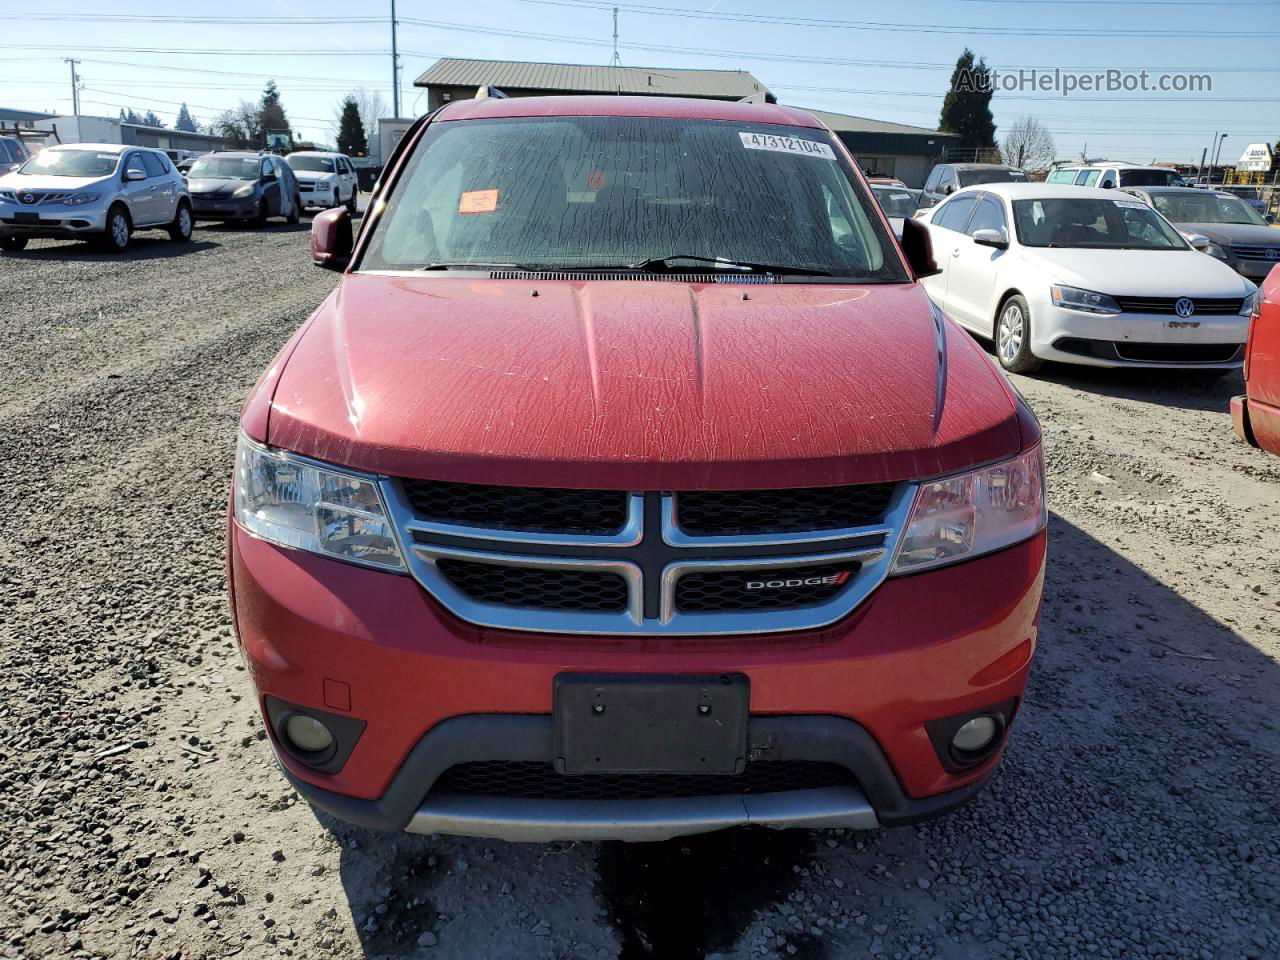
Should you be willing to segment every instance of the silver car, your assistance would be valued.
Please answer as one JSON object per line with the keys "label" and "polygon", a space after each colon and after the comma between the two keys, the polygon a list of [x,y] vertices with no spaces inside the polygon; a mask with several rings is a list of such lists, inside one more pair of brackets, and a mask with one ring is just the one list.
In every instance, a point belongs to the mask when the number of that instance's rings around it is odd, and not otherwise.
{"label": "silver car", "polygon": [[161,150],[117,144],[77,144],[48,147],[25,162],[19,169],[0,178],[0,250],[21,251],[31,238],[94,239],[112,253],[126,250],[133,230],[158,228],[167,230],[172,241],[190,241],[194,222],[187,184]]}

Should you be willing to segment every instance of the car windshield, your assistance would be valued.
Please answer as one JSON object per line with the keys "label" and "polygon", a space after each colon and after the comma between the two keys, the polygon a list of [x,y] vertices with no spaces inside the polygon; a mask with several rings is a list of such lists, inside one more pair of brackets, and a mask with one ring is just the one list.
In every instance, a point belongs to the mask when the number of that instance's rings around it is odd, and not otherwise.
{"label": "car windshield", "polygon": [[1199,223],[1244,224],[1266,226],[1266,221],[1251,207],[1234,196],[1197,191],[1193,194],[1152,194],[1155,208],[1166,217],[1176,223]]}
{"label": "car windshield", "polygon": [[872,190],[887,217],[896,218],[909,218],[917,211],[919,205],[918,194],[900,187],[873,186]]}
{"label": "car windshield", "polygon": [[191,179],[217,179],[256,180],[259,176],[260,162],[258,157],[206,157],[198,160],[191,166],[189,174]]}
{"label": "car windshield", "polygon": [[1187,246],[1175,229],[1147,205],[1134,199],[1055,198],[1015,200],[1013,204],[1015,225],[1020,243],[1026,246],[1112,249],[1185,250]]}
{"label": "car windshield", "polygon": [[958,170],[957,175],[960,185],[965,187],[982,184],[1005,182],[1024,182],[1026,178],[1023,171],[998,168],[993,169]]}
{"label": "car windshield", "polygon": [[330,173],[335,171],[334,161],[330,158],[324,157],[291,155],[285,158],[286,163],[295,171]]}
{"label": "car windshield", "polygon": [[90,149],[45,149],[28,160],[17,172],[26,175],[54,176],[84,178],[107,176],[115,172],[121,154],[102,152]]}
{"label": "car windshield", "polygon": [[851,168],[833,151],[827,134],[817,129],[679,118],[539,117],[430,124],[376,224],[360,268],[388,270],[467,265],[572,268],[664,269],[679,272],[779,268],[772,272],[823,274],[849,279],[906,282],[906,273],[866,194],[854,185]]}
{"label": "car windshield", "polygon": [[1162,170],[1136,169],[1132,170],[1122,170],[1118,172],[1120,186],[1182,186],[1186,183],[1176,171]]}

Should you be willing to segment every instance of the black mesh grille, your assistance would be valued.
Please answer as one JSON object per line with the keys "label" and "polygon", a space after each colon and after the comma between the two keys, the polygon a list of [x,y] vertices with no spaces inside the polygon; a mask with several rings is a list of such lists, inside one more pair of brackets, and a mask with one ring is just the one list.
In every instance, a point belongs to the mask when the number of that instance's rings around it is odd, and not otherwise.
{"label": "black mesh grille", "polygon": [[677,514],[680,527],[688,534],[698,536],[778,533],[832,529],[875,523],[882,519],[894,491],[894,483],[754,491],[707,491],[683,492],[676,495]]}
{"label": "black mesh grille", "polygon": [[[765,570],[738,570],[685,574],[676,584],[676,609],[682,613],[735,611],[800,607],[824,602],[839,592],[860,567],[854,560],[843,563],[792,568],[773,568]],[[813,580],[825,580],[829,582],[808,583]]]}
{"label": "black mesh grille", "polygon": [[[1175,304],[1179,298],[1149,297],[1117,297],[1116,301],[1122,311],[1161,314],[1175,314]],[[1238,313],[1242,305],[1242,298],[1192,298],[1195,308],[1195,314],[1224,315]]]}
{"label": "black mesh grille", "polygon": [[785,761],[752,763],[739,775],[677,774],[602,774],[568,775],[558,773],[550,763],[534,761],[486,761],[460,764],[449,768],[437,781],[434,788],[468,795],[528,799],[569,799],[592,800],[680,798],[706,796],[756,794],[855,784],[851,771],[839,765],[810,761]]}
{"label": "black mesh grille", "polygon": [[1240,349],[1240,344],[1184,344],[1162,343],[1137,343],[1120,341],[1115,343],[1117,354],[1123,359],[1135,361],[1157,362],[1210,363],[1224,363],[1233,360]]}
{"label": "black mesh grille", "polygon": [[504,566],[443,557],[436,563],[442,574],[456,587],[477,602],[529,608],[581,611],[621,612],[627,608],[627,582],[616,573],[593,570],[586,571]]}
{"label": "black mesh grille", "polygon": [[608,535],[621,529],[626,520],[628,496],[626,492],[613,491],[515,487],[416,480],[402,480],[406,495],[416,515],[421,519],[454,524],[502,529]]}
{"label": "black mesh grille", "polygon": [[758,274],[730,273],[709,274],[632,272],[583,272],[493,271],[490,275],[492,279],[513,280],[555,280],[580,282],[605,280],[651,282],[760,284],[782,283],[781,276]]}

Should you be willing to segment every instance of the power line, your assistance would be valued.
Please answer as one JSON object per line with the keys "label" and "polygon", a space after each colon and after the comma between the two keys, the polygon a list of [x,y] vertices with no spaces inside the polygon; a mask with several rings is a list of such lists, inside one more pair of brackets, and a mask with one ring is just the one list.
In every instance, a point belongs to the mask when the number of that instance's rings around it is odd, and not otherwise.
{"label": "power line", "polygon": [[[634,14],[720,21],[867,31],[907,31],[919,33],[1006,36],[1101,37],[1189,37],[1203,40],[1206,36],[1249,38],[1280,35],[1274,32],[1252,30],[1208,32],[1202,29],[1139,30],[1111,27],[1088,29],[1068,27],[1039,27],[1025,28],[980,26],[975,24],[953,25],[811,18],[769,14],[734,13],[726,11],[693,11],[661,6],[632,3],[618,3],[619,9]],[[584,9],[609,10],[613,5],[612,0],[516,0],[520,2]]]}

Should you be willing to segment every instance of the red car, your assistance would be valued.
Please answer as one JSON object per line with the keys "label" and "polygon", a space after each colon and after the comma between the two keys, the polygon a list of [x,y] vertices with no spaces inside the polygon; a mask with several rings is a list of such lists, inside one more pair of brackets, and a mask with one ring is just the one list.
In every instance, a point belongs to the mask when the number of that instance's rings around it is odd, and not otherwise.
{"label": "red car", "polygon": [[1028,408],[973,340],[932,306],[917,280],[934,268],[925,231],[910,221],[900,248],[841,141],[806,112],[775,105],[622,97],[492,98],[452,103],[415,123],[392,156],[356,242],[346,210],[321,213],[312,230],[313,259],[344,272],[338,286],[264,373],[243,410],[228,534],[230,589],[239,643],[284,775],[315,806],[365,827],[530,840],[581,838],[659,839],[742,824],[866,828],[932,818],[970,799],[993,774],[1018,709],[1037,639],[1047,544],[1040,429]]}
{"label": "red car", "polygon": [[1245,442],[1280,455],[1280,266],[1274,267],[1262,283],[1262,297],[1258,312],[1252,317],[1246,349],[1243,371],[1246,384],[1246,394],[1232,398],[1230,405],[1236,432]]}

